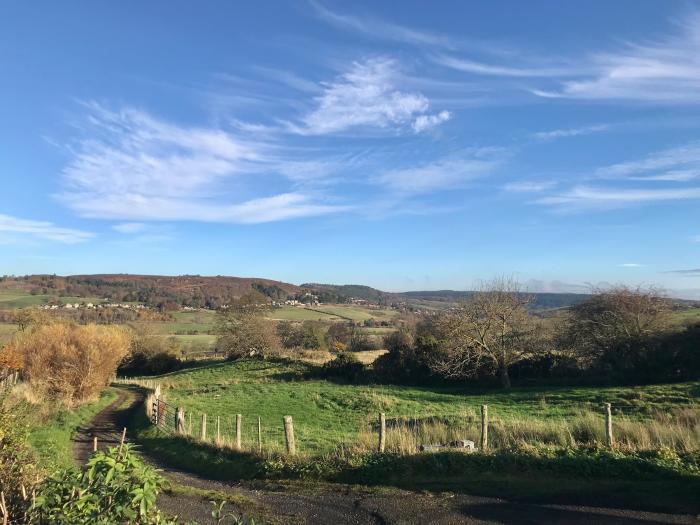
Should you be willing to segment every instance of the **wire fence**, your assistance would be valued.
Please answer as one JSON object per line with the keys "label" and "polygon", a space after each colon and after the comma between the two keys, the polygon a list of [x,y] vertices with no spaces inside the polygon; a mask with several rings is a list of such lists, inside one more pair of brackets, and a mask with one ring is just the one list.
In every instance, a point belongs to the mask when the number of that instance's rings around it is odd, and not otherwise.
{"label": "wire fence", "polygon": [[464,407],[451,414],[433,415],[428,413],[402,414],[391,413],[391,406],[386,407],[386,412],[369,412],[359,419],[339,421],[336,416],[311,415],[298,408],[290,410],[294,416],[262,417],[256,414],[254,406],[246,406],[242,413],[209,413],[186,406],[186,399],[180,407],[169,403],[160,394],[160,385],[153,380],[125,381],[148,388],[150,392],[144,406],[150,421],[167,435],[178,435],[195,442],[231,450],[262,454],[287,454],[320,455],[330,453],[383,451],[407,454],[429,451],[451,450],[474,451],[507,447],[517,444],[541,444],[568,447],[593,444],[630,450],[637,450],[664,447],[686,452],[700,449],[700,407],[689,407],[657,414],[652,418],[645,419],[626,417],[618,409],[613,426],[613,412],[610,403],[604,403],[595,410],[586,409],[567,418],[535,417],[522,417],[500,414],[496,407],[490,413],[487,405]]}

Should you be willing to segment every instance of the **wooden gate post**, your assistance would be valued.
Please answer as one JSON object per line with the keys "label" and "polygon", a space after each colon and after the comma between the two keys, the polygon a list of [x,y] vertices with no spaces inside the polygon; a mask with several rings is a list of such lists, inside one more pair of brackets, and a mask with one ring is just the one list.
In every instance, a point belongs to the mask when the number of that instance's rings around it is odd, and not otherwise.
{"label": "wooden gate post", "polygon": [[486,451],[488,448],[488,405],[481,405],[481,432],[480,447],[482,451]]}
{"label": "wooden gate post", "polygon": [[294,455],[296,454],[292,416],[284,416],[283,420],[284,422],[285,437],[286,443],[287,453],[290,455]]}
{"label": "wooden gate post", "polygon": [[185,416],[184,411],[181,407],[177,407],[176,410],[175,429],[177,434],[185,434]]}
{"label": "wooden gate post", "polygon": [[235,432],[236,434],[236,449],[240,451],[242,447],[241,444],[242,421],[242,415],[237,413],[236,418]]}
{"label": "wooden gate post", "polygon": [[200,436],[202,441],[206,441],[206,432],[207,418],[206,414],[202,414],[201,427],[201,436]]}
{"label": "wooden gate post", "polygon": [[605,415],[605,423],[606,445],[609,448],[613,448],[614,444],[613,432],[612,427],[612,422],[611,403],[604,403]]}
{"label": "wooden gate post", "polygon": [[379,431],[378,452],[382,454],[385,450],[386,436],[386,422],[385,413],[380,413],[379,418]]}

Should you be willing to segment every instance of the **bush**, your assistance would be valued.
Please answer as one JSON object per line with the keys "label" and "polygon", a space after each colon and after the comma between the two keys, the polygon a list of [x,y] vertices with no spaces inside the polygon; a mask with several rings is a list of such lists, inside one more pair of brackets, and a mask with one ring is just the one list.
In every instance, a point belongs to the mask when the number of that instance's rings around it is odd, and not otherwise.
{"label": "bush", "polygon": [[373,365],[376,377],[382,381],[403,384],[418,384],[427,380],[432,373],[428,365],[428,359],[437,344],[437,340],[433,337],[425,335],[414,336],[406,331],[399,331],[386,336],[384,340],[384,345],[388,352],[377,359]]}
{"label": "bush", "polygon": [[22,493],[23,487],[28,495],[38,481],[40,473],[36,463],[36,459],[33,452],[27,443],[27,428],[24,423],[25,415],[28,411],[26,407],[23,411],[16,407],[10,407],[7,398],[7,392],[0,392],[0,486],[3,490],[7,509],[9,523],[22,523],[26,518],[28,502]]}
{"label": "bush", "polygon": [[147,375],[160,374],[180,369],[182,364],[179,358],[183,353],[179,341],[174,337],[165,337],[140,330],[132,335],[129,355],[120,365],[119,372],[123,374],[143,374]]}
{"label": "bush", "polygon": [[325,363],[322,368],[322,375],[327,378],[340,379],[350,382],[358,382],[362,379],[365,369],[364,365],[350,352],[341,352],[336,358]]}
{"label": "bush", "polygon": [[61,323],[52,323],[31,328],[19,334],[12,344],[24,357],[24,376],[35,394],[45,400],[73,405],[95,399],[104,387],[108,385],[114,375],[118,365],[129,350],[129,334],[124,330],[116,326],[80,325]]}
{"label": "bush", "polygon": [[177,522],[164,519],[156,506],[156,498],[162,483],[162,479],[153,468],[144,464],[134,453],[131,445],[127,444],[122,447],[115,447],[95,453],[90,459],[84,472],[72,470],[59,472],[42,483],[35,501],[30,510],[29,524],[104,525],[119,523],[142,524],[173,524]]}
{"label": "bush", "polygon": [[277,352],[279,347],[279,342],[272,323],[262,317],[256,308],[249,311],[240,308],[220,311],[217,326],[218,339],[216,345],[217,350],[226,353],[229,359],[238,359],[246,357],[267,357]]}

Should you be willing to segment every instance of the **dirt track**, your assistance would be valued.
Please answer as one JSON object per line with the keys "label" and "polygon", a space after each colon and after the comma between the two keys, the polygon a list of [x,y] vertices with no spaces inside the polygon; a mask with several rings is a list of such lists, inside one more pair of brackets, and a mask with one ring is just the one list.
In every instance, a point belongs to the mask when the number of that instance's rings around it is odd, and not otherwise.
{"label": "dirt track", "polygon": [[[500,499],[459,494],[438,494],[390,489],[378,489],[334,484],[320,484],[312,486],[267,486],[262,490],[241,484],[212,481],[159,463],[152,458],[144,458],[153,464],[176,486],[191,487],[200,491],[218,491],[237,498],[241,502],[239,510],[254,514],[272,522],[284,523],[348,525],[381,524],[526,524],[617,525],[626,524],[649,525],[676,524],[700,524],[700,520],[691,516],[569,505],[538,505],[512,502]],[[95,416],[88,427],[80,429],[74,440],[75,461],[82,465],[91,453],[93,436],[97,435],[100,447],[118,443],[123,428],[129,420],[132,411],[140,405],[141,399],[131,391],[119,388],[119,398]],[[211,504],[206,496],[176,492],[159,495],[158,504],[165,512],[204,524],[215,523],[210,516]]]}

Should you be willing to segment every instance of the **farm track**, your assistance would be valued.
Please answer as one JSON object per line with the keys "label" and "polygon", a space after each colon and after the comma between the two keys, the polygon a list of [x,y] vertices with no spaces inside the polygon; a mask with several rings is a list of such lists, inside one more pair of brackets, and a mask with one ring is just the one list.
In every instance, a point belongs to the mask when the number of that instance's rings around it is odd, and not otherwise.
{"label": "farm track", "polygon": [[[239,483],[214,481],[168,466],[146,455],[145,460],[160,470],[175,488],[159,496],[158,505],[166,513],[176,515],[185,520],[195,520],[202,524],[213,524],[209,492],[223,494],[239,503],[232,504],[238,511],[262,517],[265,523],[283,523],[349,525],[398,524],[426,523],[448,525],[456,524],[477,525],[499,524],[622,525],[700,524],[700,519],[692,516],[570,505],[550,505],[519,503],[496,498],[472,496],[463,494],[416,492],[388,488],[376,489],[366,487],[335,484],[301,485],[287,484],[263,484],[263,488]],[[117,445],[124,427],[141,404],[142,396],[134,390],[119,387],[117,399],[94,417],[90,424],[78,431],[74,439],[74,456],[77,463],[83,465],[92,452],[93,436],[97,436],[100,447]]]}

